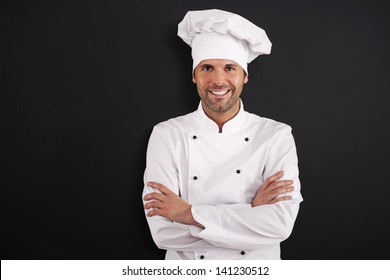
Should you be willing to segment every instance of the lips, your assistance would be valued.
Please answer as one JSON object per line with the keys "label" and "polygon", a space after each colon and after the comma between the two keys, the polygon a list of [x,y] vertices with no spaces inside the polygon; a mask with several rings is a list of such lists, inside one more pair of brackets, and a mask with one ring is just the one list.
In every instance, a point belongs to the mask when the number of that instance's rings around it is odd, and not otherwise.
{"label": "lips", "polygon": [[231,90],[229,89],[223,90],[217,89],[219,90],[210,90],[208,91],[214,95],[218,96],[222,96],[226,94]]}

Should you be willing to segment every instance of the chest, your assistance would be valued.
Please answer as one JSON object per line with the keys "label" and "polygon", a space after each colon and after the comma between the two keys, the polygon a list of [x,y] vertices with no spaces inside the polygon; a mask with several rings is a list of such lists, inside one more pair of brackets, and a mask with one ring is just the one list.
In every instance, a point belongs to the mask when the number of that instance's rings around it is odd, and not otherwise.
{"label": "chest", "polygon": [[186,134],[184,154],[186,164],[182,166],[187,172],[182,172],[181,183],[183,196],[192,204],[204,204],[208,205],[223,204],[250,203],[263,182],[263,172],[266,163],[269,145],[269,139],[249,132],[235,135],[191,133]]}

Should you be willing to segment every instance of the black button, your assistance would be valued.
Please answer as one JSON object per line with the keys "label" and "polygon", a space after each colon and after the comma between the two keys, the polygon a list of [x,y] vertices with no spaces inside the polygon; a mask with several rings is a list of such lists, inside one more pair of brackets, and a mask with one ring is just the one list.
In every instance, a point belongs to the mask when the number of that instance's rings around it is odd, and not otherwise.
{"label": "black button", "polygon": [[245,141],[249,141],[249,138],[247,137],[246,136]]}
{"label": "black button", "polygon": [[241,255],[245,255],[245,251],[241,251]]}
{"label": "black button", "polygon": [[204,259],[205,258],[203,254],[202,256],[201,254],[200,259]]}
{"label": "black button", "polygon": [[240,170],[236,170],[236,173],[239,174],[242,172]]}
{"label": "black button", "polygon": [[196,176],[194,176],[193,179],[196,180],[199,178]]}
{"label": "black button", "polygon": [[195,135],[194,134],[193,139],[197,139],[197,136]]}

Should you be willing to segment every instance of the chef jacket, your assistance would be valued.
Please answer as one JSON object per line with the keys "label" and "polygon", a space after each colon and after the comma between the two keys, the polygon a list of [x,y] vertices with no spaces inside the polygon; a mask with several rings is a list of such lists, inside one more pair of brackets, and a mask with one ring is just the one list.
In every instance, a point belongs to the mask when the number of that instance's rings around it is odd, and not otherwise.
{"label": "chef jacket", "polygon": [[[166,259],[280,259],[280,242],[288,238],[292,231],[302,197],[300,193],[300,182],[298,176],[298,163],[295,144],[290,126],[246,112],[240,99],[240,110],[234,118],[225,123],[221,134],[217,124],[204,113],[201,102],[195,112],[160,123],[154,127],[148,143],[146,168],[144,176],[145,185],[143,195],[157,191],[145,184],[150,181],[163,184],[192,205],[192,214],[195,220],[204,225],[205,230],[193,225],[187,225],[173,222],[161,216],[147,217],[148,224],[154,241],[159,248],[167,250]],[[285,172],[282,179],[290,179],[294,181],[294,192],[287,194],[292,196],[292,200],[252,207],[251,202],[266,178],[281,170]]]}

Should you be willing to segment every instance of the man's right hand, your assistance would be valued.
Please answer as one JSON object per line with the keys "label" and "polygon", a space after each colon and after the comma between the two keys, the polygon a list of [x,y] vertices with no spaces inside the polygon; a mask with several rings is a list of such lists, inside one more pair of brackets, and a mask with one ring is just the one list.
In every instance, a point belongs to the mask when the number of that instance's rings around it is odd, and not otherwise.
{"label": "man's right hand", "polygon": [[285,172],[281,171],[267,178],[263,184],[259,189],[257,193],[252,202],[252,207],[268,204],[274,204],[278,202],[292,199],[292,196],[279,196],[279,195],[294,191],[294,187],[292,186],[293,182],[292,180],[279,180]]}

